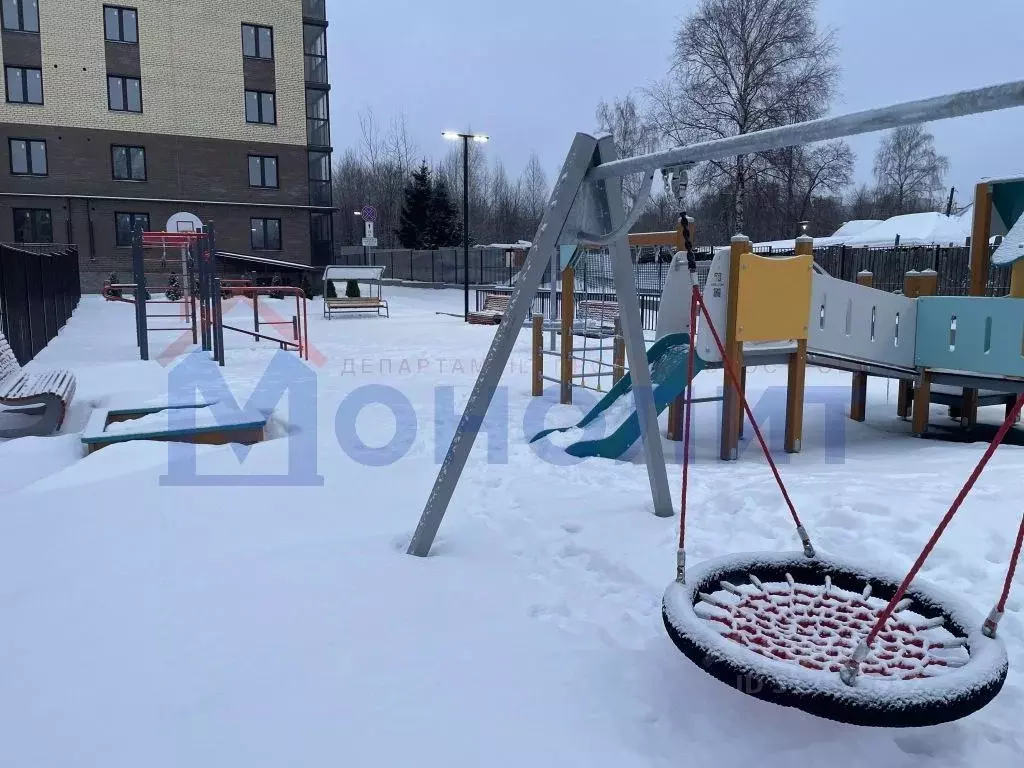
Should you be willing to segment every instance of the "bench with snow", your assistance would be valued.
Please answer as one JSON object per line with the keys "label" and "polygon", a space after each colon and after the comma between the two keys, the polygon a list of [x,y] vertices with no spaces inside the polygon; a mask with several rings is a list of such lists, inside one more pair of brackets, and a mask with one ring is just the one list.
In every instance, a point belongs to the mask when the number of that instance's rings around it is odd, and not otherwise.
{"label": "bench with snow", "polygon": [[39,417],[24,426],[6,427],[0,420],[0,438],[10,438],[51,435],[60,429],[75,392],[76,382],[74,375],[67,370],[54,370],[33,375],[24,372],[4,335],[0,331],[0,405],[12,410],[0,410],[0,415],[5,415],[28,416]]}
{"label": "bench with snow", "polygon": [[507,294],[488,294],[485,298],[483,308],[477,311],[469,313],[468,320],[469,324],[492,325],[496,325],[500,324],[505,314],[508,312],[511,296]]}
{"label": "bench with snow", "polygon": [[617,302],[596,300],[580,300],[577,305],[577,320],[574,326],[574,333],[586,336],[608,337],[614,333],[616,322],[619,318],[619,307]]}
{"label": "bench with snow", "polygon": [[379,316],[382,312],[385,317],[389,317],[389,309],[387,301],[379,297],[348,297],[326,298],[324,302],[325,317],[330,319],[334,312],[343,312],[347,311],[366,312],[375,311]]}

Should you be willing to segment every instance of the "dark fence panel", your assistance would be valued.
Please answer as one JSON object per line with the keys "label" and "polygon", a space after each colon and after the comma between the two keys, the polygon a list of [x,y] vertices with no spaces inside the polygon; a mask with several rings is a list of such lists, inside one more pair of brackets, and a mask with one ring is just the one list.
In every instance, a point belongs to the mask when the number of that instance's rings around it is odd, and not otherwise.
{"label": "dark fence panel", "polygon": [[0,245],[0,328],[10,344],[19,362],[23,365],[32,359],[55,337],[71,316],[81,297],[78,250],[76,246],[63,246],[57,251],[53,245],[20,245],[14,246]]}

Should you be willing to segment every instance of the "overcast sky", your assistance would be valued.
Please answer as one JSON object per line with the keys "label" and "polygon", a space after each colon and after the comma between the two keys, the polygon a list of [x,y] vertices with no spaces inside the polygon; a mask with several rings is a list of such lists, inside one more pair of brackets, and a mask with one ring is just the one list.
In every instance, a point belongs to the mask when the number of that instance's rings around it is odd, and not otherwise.
{"label": "overcast sky", "polygon": [[[333,143],[338,154],[359,141],[358,112],[370,108],[384,121],[403,112],[421,154],[437,160],[447,149],[440,133],[445,128],[481,130],[493,138],[485,151],[504,160],[510,174],[517,174],[534,149],[551,177],[555,174],[576,131],[595,131],[595,104],[651,83],[666,71],[679,20],[697,4],[692,0],[435,0],[379,0],[360,3],[349,0],[329,0]],[[1024,78],[1024,0],[820,0],[821,22],[836,29],[841,49],[842,80],[834,114]],[[938,148],[951,159],[949,183],[958,187],[960,201],[968,201],[979,178],[1024,173],[1024,108],[933,124]],[[877,134],[851,141],[858,156],[857,180],[869,181]]]}

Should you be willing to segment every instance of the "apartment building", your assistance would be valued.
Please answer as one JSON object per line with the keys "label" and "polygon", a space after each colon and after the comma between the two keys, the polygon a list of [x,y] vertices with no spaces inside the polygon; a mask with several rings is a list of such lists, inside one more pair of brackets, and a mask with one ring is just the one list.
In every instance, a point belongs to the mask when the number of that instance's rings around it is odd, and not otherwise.
{"label": "apartment building", "polygon": [[314,266],[328,263],[333,249],[326,0],[128,0],[124,5],[94,0],[0,0],[0,43],[5,97],[0,104],[0,242],[75,243],[79,246],[84,289],[94,291],[111,271],[130,274],[130,238],[135,226],[162,231],[174,214],[185,212],[215,224],[219,250]]}

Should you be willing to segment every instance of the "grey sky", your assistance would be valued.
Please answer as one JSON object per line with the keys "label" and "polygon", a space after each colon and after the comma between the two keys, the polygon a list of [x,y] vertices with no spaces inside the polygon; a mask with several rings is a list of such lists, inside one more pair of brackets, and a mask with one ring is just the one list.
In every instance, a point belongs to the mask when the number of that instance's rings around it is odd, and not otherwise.
{"label": "grey sky", "polygon": [[[360,3],[349,0],[329,0],[333,141],[338,153],[359,141],[358,112],[370,106],[383,122],[403,112],[420,154],[437,159],[448,149],[439,132],[446,128],[480,130],[493,136],[487,152],[502,159],[511,173],[518,173],[534,149],[551,176],[557,171],[575,131],[593,131],[596,102],[644,86],[664,74],[679,21],[695,4],[690,0],[518,0],[496,3],[485,0],[382,0]],[[838,30],[843,76],[834,112],[847,112],[963,89],[1024,78],[1024,1],[1008,0],[820,0],[822,22]],[[951,159],[949,182],[959,188],[958,199],[968,201],[980,177],[1024,173],[1024,109],[934,124],[938,148]],[[851,141],[858,155],[857,180],[869,181],[877,134]]]}

